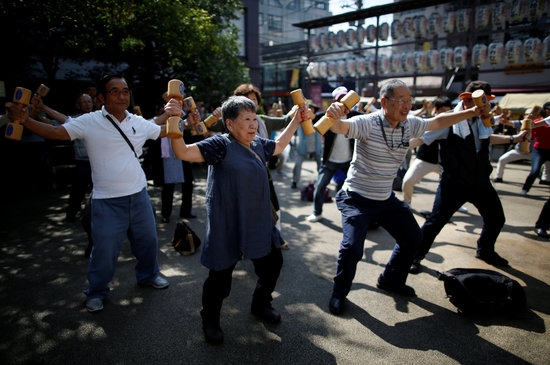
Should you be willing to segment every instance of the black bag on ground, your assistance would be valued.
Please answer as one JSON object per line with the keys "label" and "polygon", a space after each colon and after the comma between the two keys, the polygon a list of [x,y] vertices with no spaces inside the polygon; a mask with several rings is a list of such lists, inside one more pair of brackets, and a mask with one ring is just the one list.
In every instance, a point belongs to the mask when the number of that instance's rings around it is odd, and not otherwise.
{"label": "black bag on ground", "polygon": [[[310,182],[309,184],[301,189],[301,200],[304,201],[313,201],[314,199],[314,192],[315,188],[314,186],[314,182]],[[332,202],[332,198],[330,195],[328,188],[325,188],[324,195],[324,202]]]}
{"label": "black bag on ground", "polygon": [[178,251],[181,255],[188,256],[193,254],[197,251],[201,244],[201,240],[198,236],[185,222],[181,221],[182,222],[177,223],[175,230],[174,235],[171,241],[172,245],[176,251]]}
{"label": "black bag on ground", "polygon": [[438,279],[444,282],[445,291],[450,302],[458,308],[458,312],[466,315],[485,314],[515,315],[526,306],[526,297],[523,287],[515,280],[495,271],[485,269],[465,268],[455,268],[441,273],[437,272]]}

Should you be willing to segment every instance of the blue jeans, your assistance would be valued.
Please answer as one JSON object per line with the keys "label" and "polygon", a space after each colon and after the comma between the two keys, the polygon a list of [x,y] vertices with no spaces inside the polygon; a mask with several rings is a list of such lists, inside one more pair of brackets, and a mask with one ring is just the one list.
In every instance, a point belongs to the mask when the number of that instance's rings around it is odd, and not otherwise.
{"label": "blue jeans", "polygon": [[336,163],[328,161],[322,164],[318,172],[318,175],[315,183],[314,190],[314,206],[313,215],[321,215],[323,207],[324,201],[324,193],[326,188],[335,174],[340,169],[347,173],[351,162],[340,163]]}
{"label": "blue jeans", "polygon": [[113,278],[122,246],[127,237],[131,246],[131,250],[137,261],[135,268],[135,272],[138,283],[146,283],[151,281],[157,276],[160,269],[158,262],[158,237],[156,229],[156,222],[152,205],[145,187],[141,192],[127,196],[105,199],[92,199],[91,206],[91,218],[93,246],[90,258],[87,275],[89,286],[85,291],[88,298],[105,298],[109,292],[109,283]]}
{"label": "blue jeans", "polygon": [[533,184],[535,180],[539,177],[542,166],[546,161],[550,161],[550,149],[545,149],[533,148],[531,155],[531,170],[524,183],[522,190],[529,191]]}
{"label": "blue jeans", "polygon": [[339,250],[336,276],[334,277],[333,296],[340,298],[346,297],[349,292],[356,273],[356,268],[364,253],[364,242],[371,222],[377,221],[396,241],[392,254],[381,276],[386,284],[392,286],[401,286],[405,284],[410,266],[413,260],[413,256],[422,238],[420,229],[408,205],[396,198],[394,193],[386,200],[380,201],[365,198],[357,193],[340,190],[336,196],[336,203],[342,215],[343,238]]}

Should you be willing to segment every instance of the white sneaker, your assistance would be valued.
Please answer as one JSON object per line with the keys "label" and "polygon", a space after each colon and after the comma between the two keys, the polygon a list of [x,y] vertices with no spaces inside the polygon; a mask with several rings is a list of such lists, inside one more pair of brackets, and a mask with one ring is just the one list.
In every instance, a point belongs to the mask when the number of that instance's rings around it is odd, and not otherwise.
{"label": "white sneaker", "polygon": [[527,191],[526,190],[522,190],[520,193],[520,196],[526,196],[527,195]]}
{"label": "white sneaker", "polygon": [[312,214],[306,218],[307,221],[312,222],[317,222],[321,220],[323,218],[322,215],[318,215]]}
{"label": "white sneaker", "polygon": [[468,210],[465,206],[461,206],[458,210],[459,212],[466,213],[468,212]]}

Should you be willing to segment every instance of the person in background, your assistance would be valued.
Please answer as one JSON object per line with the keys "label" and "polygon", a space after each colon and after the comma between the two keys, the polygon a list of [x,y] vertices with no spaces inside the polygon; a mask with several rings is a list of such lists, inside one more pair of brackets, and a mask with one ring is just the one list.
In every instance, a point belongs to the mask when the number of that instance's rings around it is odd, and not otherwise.
{"label": "person in background", "polygon": [[[329,311],[337,316],[343,313],[347,297],[357,270],[357,265],[364,253],[364,246],[369,226],[376,220],[396,241],[392,254],[376,284],[379,289],[405,296],[416,296],[414,289],[406,284],[409,268],[413,260],[413,256],[422,236],[419,226],[408,205],[396,197],[392,189],[393,181],[400,165],[406,156],[410,139],[420,137],[425,131],[445,128],[466,118],[479,115],[481,109],[474,106],[464,111],[453,113],[442,113],[430,119],[425,119],[409,115],[413,102],[410,90],[402,80],[390,79],[385,82],[380,91],[381,110],[367,115],[358,115],[346,120],[339,120],[349,112],[344,103],[334,102],[327,110],[327,115],[334,119],[332,131],[356,140],[352,163],[343,186],[336,195],[337,206],[342,215],[342,226],[343,236],[340,246],[332,293],[329,303]],[[490,108],[486,107],[488,113]]]}
{"label": "person in background", "polygon": [[[77,213],[81,211],[83,201],[87,192],[89,192],[92,186],[92,173],[90,163],[84,142],[80,139],[75,139],[73,143],[75,163],[75,171],[69,197],[68,205],[66,209],[66,220],[71,222],[75,221]],[[92,98],[89,94],[81,93],[76,102],[76,107],[79,112],[72,117],[77,117],[83,114],[93,111],[93,102]]]}
{"label": "person in background", "polygon": [[[504,211],[499,197],[491,182],[490,177],[492,167],[489,156],[489,145],[520,142],[527,138],[527,130],[515,136],[494,134],[492,126],[485,126],[479,116],[471,116],[449,128],[424,134],[421,138],[427,145],[439,139],[441,164],[443,169],[432,210],[421,229],[422,239],[410,267],[410,272],[414,274],[419,272],[421,267],[420,263],[429,251],[436,237],[457,210],[466,202],[472,203],[478,210],[483,220],[481,233],[477,243],[476,258],[495,266],[508,266],[508,261],[500,256],[495,250],[495,243],[505,222]],[[485,81],[477,80],[469,83],[465,91],[459,95],[461,100],[451,114],[462,113],[463,110],[469,110],[475,106],[471,94],[477,90],[483,90],[488,100],[492,100],[496,97],[491,93],[491,86]],[[485,108],[490,107],[490,102]]]}
{"label": "person in background", "polygon": [[[323,146],[323,142],[320,134],[316,133],[305,135],[302,128],[298,128],[297,133],[297,144],[295,160],[293,171],[293,177],[291,185],[291,189],[296,189],[297,185],[300,181],[302,167],[303,161],[313,157],[316,163],[316,171],[318,171],[321,165],[321,159]],[[314,115],[319,111],[319,107],[309,99],[307,105]]]}
{"label": "person in background", "polygon": [[548,198],[542,208],[535,224],[535,231],[538,236],[545,239],[550,239],[550,234],[547,232],[550,228],[550,198]]}
{"label": "person in background", "polygon": [[283,241],[274,223],[278,218],[273,209],[268,170],[266,164],[270,157],[283,151],[290,141],[299,124],[307,117],[307,110],[304,106],[295,113],[290,123],[275,141],[257,135],[259,121],[256,114],[257,104],[245,96],[232,96],[222,104],[222,117],[229,132],[213,136],[188,146],[182,138],[171,139],[171,144],[176,157],[191,162],[204,162],[209,164],[206,191],[207,200],[206,205],[207,212],[206,231],[200,262],[210,271],[203,287],[201,315],[205,340],[212,344],[222,344],[224,335],[220,323],[220,318],[223,301],[230,293],[233,272],[238,261],[249,258],[252,262],[258,279],[251,303],[251,313],[267,322],[276,323],[281,321],[281,314],[272,307],[272,295],[283,264],[283,257],[280,249]]}
{"label": "person in background", "polygon": [[[326,188],[335,174],[340,170],[347,174],[352,158],[355,140],[346,138],[344,135],[335,133],[329,129],[324,135],[324,143],[322,163],[319,169],[316,181],[314,185],[314,197],[313,210],[312,214],[305,218],[310,222],[317,222],[323,219],[322,212],[325,199],[324,193]],[[338,101],[346,95],[349,91],[343,85],[333,90],[332,94],[334,102]],[[357,111],[350,111],[347,115],[348,119],[353,116],[363,114]],[[321,114],[315,121],[322,116]]]}
{"label": "person in background", "polygon": [[[17,108],[17,116],[25,128],[47,139],[66,140],[82,139],[85,143],[92,169],[93,184],[91,210],[93,248],[90,257],[87,276],[89,285],[85,291],[86,297],[86,307],[89,312],[98,312],[104,309],[104,300],[110,292],[109,283],[113,278],[120,251],[126,239],[130,242],[132,252],[136,258],[135,274],[138,284],[164,290],[170,283],[160,275],[160,267],[158,261],[158,237],[154,212],[147,190],[147,181],[138,157],[146,140],[166,136],[165,122],[171,116],[180,116],[182,112],[182,102],[172,98],[165,106],[165,113],[155,118],[155,123],[127,111],[130,105],[131,91],[123,75],[106,75],[98,83],[98,97],[103,105],[102,109],[69,119],[59,127],[38,122],[29,116],[28,108],[22,107]],[[125,140],[115,125],[119,127],[129,141]]]}
{"label": "person in background", "polygon": [[531,170],[522,187],[520,194],[522,196],[526,196],[535,181],[540,175],[542,166],[547,162],[550,161],[550,126],[542,121],[546,116],[550,115],[550,102],[548,102],[543,105],[541,113],[542,117],[535,119],[532,131],[532,134],[534,142],[532,147],[531,158]]}

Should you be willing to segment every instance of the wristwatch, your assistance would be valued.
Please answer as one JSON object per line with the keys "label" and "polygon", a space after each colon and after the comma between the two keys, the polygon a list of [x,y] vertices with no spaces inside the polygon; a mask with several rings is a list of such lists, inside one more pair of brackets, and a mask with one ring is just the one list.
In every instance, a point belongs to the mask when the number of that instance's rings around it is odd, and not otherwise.
{"label": "wristwatch", "polygon": [[510,135],[510,144],[513,144],[514,142],[514,136],[512,135]]}

